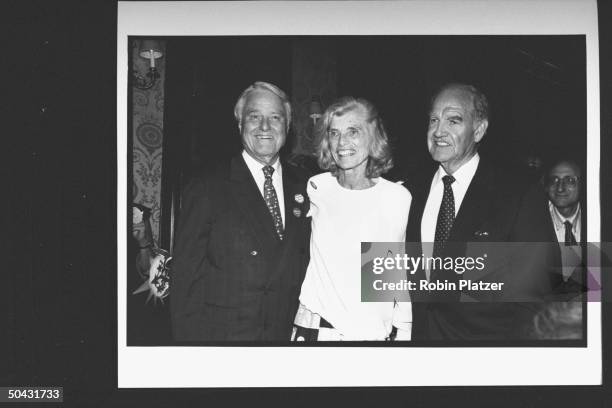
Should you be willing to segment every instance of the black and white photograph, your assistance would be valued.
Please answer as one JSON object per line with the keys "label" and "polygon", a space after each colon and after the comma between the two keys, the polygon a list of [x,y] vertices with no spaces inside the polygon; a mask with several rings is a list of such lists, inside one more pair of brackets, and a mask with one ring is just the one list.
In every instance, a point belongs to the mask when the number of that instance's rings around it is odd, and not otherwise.
{"label": "black and white photograph", "polygon": [[[129,298],[128,345],[163,345],[168,339],[180,342],[287,342],[298,339],[457,341],[566,340],[583,340],[583,270],[578,267],[586,238],[586,83],[585,36],[474,36],[178,37],[130,39],[135,75],[132,79],[132,186],[134,250],[127,264],[130,270]],[[420,292],[394,305],[394,298],[367,305],[360,297],[359,251],[361,241],[435,243],[447,241],[529,242],[528,251],[538,255],[503,271],[490,267],[494,282],[509,280],[502,273],[513,275],[498,297],[486,297],[484,312],[467,305],[418,298]],[[456,172],[465,184],[456,191],[450,220],[442,219],[443,178]],[[533,293],[533,305],[513,302],[509,290]],[[572,247],[574,265],[561,268],[561,251]],[[549,301],[560,292],[570,303]],[[518,249],[513,256],[526,259],[526,251]],[[267,119],[259,105],[270,105]],[[266,164],[272,166],[267,187]]]}
{"label": "black and white photograph", "polygon": [[0,341],[5,354],[0,372],[0,402],[70,406],[126,407],[296,405],[449,407],[604,407],[611,398],[609,338],[612,306],[608,282],[612,263],[612,163],[609,159],[612,142],[612,4],[602,0],[131,1],[73,2],[32,0],[7,2],[3,8],[5,34],[3,85],[8,186],[4,188],[7,233],[3,295],[7,318]]}
{"label": "black and white photograph", "polygon": [[[274,36],[261,30],[202,29],[188,35],[180,27],[169,36],[127,29],[123,40],[127,87],[125,108],[127,130],[126,207],[134,218],[126,224],[127,270],[117,278],[127,286],[117,294],[125,300],[125,351],[138,346],[178,348],[208,355],[209,350],[282,350],[316,356],[321,347],[338,349],[338,355],[349,356],[353,347],[366,347],[371,356],[386,349],[410,353],[411,347],[464,348],[466,354],[488,348],[514,347],[518,350],[564,348],[589,352],[588,322],[601,286],[601,277],[588,269],[589,222],[598,179],[587,164],[589,144],[589,31],[527,30],[502,34],[503,30],[474,34],[474,30],[444,29],[418,35],[399,17],[395,33],[358,10],[366,3],[321,3],[322,13],[300,9],[318,27],[296,35],[297,29],[274,23]],[[385,4],[407,13],[405,17],[414,23],[412,3]],[[350,20],[371,22],[365,31],[345,23]],[[266,20],[286,9],[268,4]],[[336,33],[316,16],[340,25]],[[255,18],[263,9],[249,4]],[[391,270],[404,279],[390,282]]]}

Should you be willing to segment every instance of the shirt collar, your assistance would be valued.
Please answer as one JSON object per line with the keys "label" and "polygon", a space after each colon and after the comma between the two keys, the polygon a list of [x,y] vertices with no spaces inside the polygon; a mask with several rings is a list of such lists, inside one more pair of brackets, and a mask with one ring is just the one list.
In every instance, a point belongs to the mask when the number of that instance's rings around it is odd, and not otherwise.
{"label": "shirt collar", "polygon": [[579,202],[576,210],[572,216],[566,218],[560,214],[558,210],[549,199],[549,210],[556,230],[564,228],[564,221],[570,221],[572,225],[572,229],[576,230],[576,220],[580,215],[581,211],[581,207]]}
{"label": "shirt collar", "polygon": [[[480,158],[477,152],[469,161],[465,163],[452,175],[455,179],[455,183],[467,187],[471,182],[474,176],[478,166]],[[434,185],[441,182],[442,178],[448,174],[441,165],[440,165],[434,177]]]}
{"label": "shirt collar", "polygon": [[[260,176],[258,175],[264,176],[262,170],[265,165],[261,163],[256,160],[244,150],[242,152],[242,156],[250,171],[253,175]],[[275,162],[271,165],[275,170],[274,174],[282,175],[282,170],[279,158],[277,158]]]}

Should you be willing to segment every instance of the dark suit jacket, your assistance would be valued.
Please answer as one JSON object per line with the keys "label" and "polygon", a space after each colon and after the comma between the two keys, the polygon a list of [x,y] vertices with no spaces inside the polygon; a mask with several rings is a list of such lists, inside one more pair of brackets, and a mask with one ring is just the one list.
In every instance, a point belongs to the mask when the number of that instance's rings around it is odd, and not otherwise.
{"label": "dark suit jacket", "polygon": [[[587,264],[586,266],[587,255],[586,232],[586,209],[584,203],[581,203],[581,230],[580,243],[582,255],[581,256],[581,265],[577,266],[566,282],[562,278],[562,266],[560,263],[554,286],[556,300],[566,300],[573,299],[577,296],[587,291],[586,282]],[[543,219],[543,223],[549,235],[550,242],[558,242],[552,218],[551,217],[548,205],[548,198],[545,197],[542,205],[545,209],[546,215]]]}
{"label": "dark suit jacket", "polygon": [[[473,303],[459,302],[459,292],[453,292],[458,298],[442,301],[431,293],[413,293],[413,340],[503,340],[525,338],[538,305],[530,302],[540,300],[552,292],[551,270],[556,261],[557,254],[546,251],[529,251],[518,244],[519,249],[513,252],[528,256],[512,256],[509,261],[492,269],[491,275],[481,280],[493,282],[504,282],[504,288],[497,297],[489,297],[487,302]],[[543,217],[532,205],[536,199],[528,188],[500,171],[482,156],[478,167],[455,219],[450,235],[448,248],[441,256],[466,256],[467,242],[546,242],[546,229],[534,228],[529,221]],[[407,185],[414,197],[407,229],[407,242],[421,242],[421,222],[433,175]],[[452,271],[447,271],[439,278],[457,282],[460,277]],[[419,270],[413,279],[425,279],[424,271]],[[528,300],[528,302],[508,302],[509,299]],[[466,272],[464,279],[469,278]]]}
{"label": "dark suit jacket", "polygon": [[[183,196],[171,277],[171,315],[174,340],[222,341],[229,340],[250,341],[289,340],[298,303],[298,298],[307,265],[310,225],[307,213],[306,177],[286,163],[282,163],[285,212],[285,232],[283,241],[279,240],[273,226],[273,219],[243,158],[238,155],[227,165],[221,166],[205,176],[196,177],[186,188]],[[299,193],[304,200],[301,204],[295,199]]]}

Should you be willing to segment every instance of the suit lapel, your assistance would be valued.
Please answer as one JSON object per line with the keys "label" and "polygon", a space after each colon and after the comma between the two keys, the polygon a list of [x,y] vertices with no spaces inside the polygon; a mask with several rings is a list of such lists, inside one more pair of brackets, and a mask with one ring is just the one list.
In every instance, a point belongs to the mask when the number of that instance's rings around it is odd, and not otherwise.
{"label": "suit lapel", "polygon": [[434,171],[429,173],[429,177],[419,178],[417,182],[410,185],[409,190],[412,195],[412,202],[410,210],[409,219],[406,234],[406,242],[421,242],[421,227],[424,210],[428,198],[432,180],[436,172]]}
{"label": "suit lapel", "polygon": [[255,181],[242,157],[238,156],[233,159],[231,165],[231,191],[235,198],[236,206],[241,210],[252,227],[254,235],[258,238],[263,238],[263,241],[271,244],[278,240],[276,232],[273,225],[273,221],[272,217]]}
{"label": "suit lapel", "polygon": [[546,238],[548,242],[559,242],[557,237],[555,228],[550,212],[548,199],[545,199],[544,202],[542,214],[545,215],[544,220],[546,231]]}
{"label": "suit lapel", "polygon": [[469,186],[456,217],[449,239],[449,241],[468,241],[474,238],[472,234],[476,231],[480,223],[486,216],[488,205],[493,197],[490,196],[490,180],[487,173],[483,168],[482,160],[478,165],[476,172]]}
{"label": "suit lapel", "polygon": [[[421,178],[410,185],[409,190],[413,196],[406,233],[406,249],[409,255],[417,256],[423,252],[421,229],[422,219],[430,188],[432,179],[435,172],[430,172],[430,177]],[[414,274],[411,279],[418,280],[424,280],[426,277],[424,270],[420,267]],[[415,296],[419,298],[423,296],[420,292],[416,292],[410,296]]]}
{"label": "suit lapel", "polygon": [[[298,242],[303,231],[299,226],[300,218],[305,218],[308,205],[304,182],[300,182],[288,164],[282,162],[283,189],[285,213],[284,234],[284,238],[278,250],[274,263],[275,267],[270,271],[268,281],[270,282],[276,279],[282,274],[295,273],[299,270],[299,259],[294,259],[296,245],[302,245]],[[301,204],[295,200],[298,194],[302,196],[304,200]],[[299,210],[299,214],[294,213],[294,209]],[[291,266],[287,270],[287,265]]]}
{"label": "suit lapel", "polygon": [[[491,181],[489,176],[483,168],[482,158],[474,176],[467,191],[453,225],[449,241],[463,241],[471,239],[473,233],[484,216],[486,209],[491,198],[489,195]],[[432,180],[437,170],[437,167],[430,177],[415,185],[414,184],[413,201],[407,232],[407,241],[421,242],[421,227],[423,214],[430,190]]]}
{"label": "suit lapel", "polygon": [[288,165],[283,165],[283,189],[285,213],[285,241],[290,240],[295,230],[298,215],[294,215],[294,208],[300,211],[299,217],[306,215],[302,213],[301,206],[295,200],[296,195],[300,192],[295,178]]}
{"label": "suit lapel", "polygon": [[587,238],[586,211],[586,207],[583,202],[581,202],[580,207],[581,215],[580,213],[581,227],[581,231],[580,235],[581,243],[584,244],[587,242]]}

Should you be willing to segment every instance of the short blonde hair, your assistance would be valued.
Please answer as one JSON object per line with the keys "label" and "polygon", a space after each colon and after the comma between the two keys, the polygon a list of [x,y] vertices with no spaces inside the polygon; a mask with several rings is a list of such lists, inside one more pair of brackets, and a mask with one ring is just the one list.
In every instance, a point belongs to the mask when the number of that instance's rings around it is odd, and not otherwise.
{"label": "short blonde hair", "polygon": [[377,110],[372,103],[362,98],[348,97],[339,98],[327,108],[318,124],[315,134],[316,154],[319,167],[323,170],[329,170],[336,176],[338,168],[330,150],[330,144],[328,130],[333,118],[341,116],[350,111],[362,109],[366,112],[366,123],[372,125],[373,132],[369,132],[372,139],[366,170],[366,177],[371,178],[376,178],[390,170],[393,166],[393,160],[387,134],[380,116]]}

